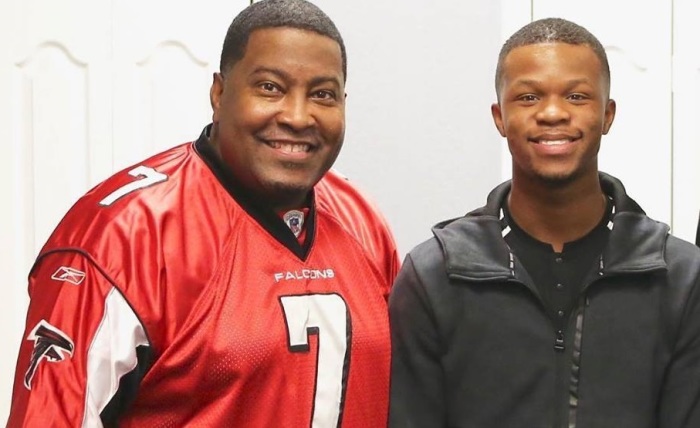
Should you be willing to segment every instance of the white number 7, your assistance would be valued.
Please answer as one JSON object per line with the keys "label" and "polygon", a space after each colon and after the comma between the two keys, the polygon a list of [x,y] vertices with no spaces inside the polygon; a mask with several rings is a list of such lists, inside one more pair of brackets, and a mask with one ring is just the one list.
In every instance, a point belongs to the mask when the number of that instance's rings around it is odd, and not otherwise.
{"label": "white number 7", "polygon": [[311,294],[307,295],[280,296],[286,323],[291,352],[305,352],[309,350],[308,335],[318,334],[318,349],[316,383],[311,428],[337,428],[340,421],[346,386],[343,380],[343,375],[347,369],[349,357],[347,353],[351,327],[348,322],[346,303],[338,294]]}
{"label": "white number 7", "polygon": [[118,199],[133,191],[147,187],[153,184],[167,180],[168,176],[155,170],[155,169],[141,165],[129,171],[128,174],[138,179],[123,186],[111,193],[99,202],[100,205],[105,206],[111,205],[113,203]]}

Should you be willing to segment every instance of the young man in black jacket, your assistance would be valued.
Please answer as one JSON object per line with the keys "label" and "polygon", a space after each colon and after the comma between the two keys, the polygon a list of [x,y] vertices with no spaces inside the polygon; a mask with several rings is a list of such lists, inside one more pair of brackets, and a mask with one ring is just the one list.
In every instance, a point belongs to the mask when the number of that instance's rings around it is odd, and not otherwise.
{"label": "young man in black jacket", "polygon": [[491,109],[498,132],[507,139],[512,156],[512,179],[493,189],[484,207],[434,226],[434,237],[411,250],[397,279],[390,300],[393,357],[390,426],[394,428],[420,427],[537,428],[543,427],[596,428],[700,428],[700,249],[669,234],[669,227],[647,217],[617,179],[598,170],[597,156],[602,135],[608,132],[615,116],[616,104],[609,96],[610,74],[605,51],[597,38],[576,23],[551,17],[528,24],[513,35],[502,47],[496,73],[497,102]]}

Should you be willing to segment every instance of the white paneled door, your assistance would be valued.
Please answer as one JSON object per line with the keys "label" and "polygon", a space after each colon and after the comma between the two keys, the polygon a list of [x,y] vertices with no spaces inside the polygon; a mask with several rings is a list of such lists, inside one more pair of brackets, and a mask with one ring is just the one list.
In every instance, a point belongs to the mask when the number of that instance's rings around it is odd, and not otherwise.
{"label": "white paneled door", "polygon": [[26,277],[35,256],[63,215],[80,195],[112,173],[164,148],[196,138],[210,117],[208,95],[212,72],[216,70],[224,35],[232,18],[250,2],[246,1],[210,0],[199,2],[84,0],[14,0],[4,1],[0,21],[0,125],[3,155],[0,159],[0,195],[4,203],[0,215],[0,270],[3,280],[0,297],[2,303],[0,336],[7,353],[0,361],[0,425],[7,419],[17,349],[22,336],[27,304]]}
{"label": "white paneled door", "polygon": [[674,11],[673,112],[673,127],[674,131],[673,146],[673,225],[674,233],[691,241],[695,235],[700,209],[700,102],[700,31],[696,0],[674,0]]}
{"label": "white paneled door", "polygon": [[59,2],[45,0],[5,1],[0,16],[0,99],[0,138],[3,143],[3,155],[0,159],[3,207],[1,216],[2,256],[0,262],[3,284],[0,294],[3,309],[0,313],[1,335],[7,351],[4,358],[0,359],[0,420],[5,421],[9,404],[16,354],[22,334],[27,301],[26,276],[35,255],[65,211],[106,170],[110,169],[111,149],[110,118],[111,114],[109,52],[109,4],[89,0],[67,0]]}
{"label": "white paneled door", "polygon": [[123,168],[165,148],[196,139],[203,127],[211,118],[209,91],[213,72],[217,70],[224,36],[232,18],[250,2],[243,0],[232,1],[181,2],[175,7],[172,2],[158,1],[120,0],[113,3],[114,82],[113,126],[115,168]]}

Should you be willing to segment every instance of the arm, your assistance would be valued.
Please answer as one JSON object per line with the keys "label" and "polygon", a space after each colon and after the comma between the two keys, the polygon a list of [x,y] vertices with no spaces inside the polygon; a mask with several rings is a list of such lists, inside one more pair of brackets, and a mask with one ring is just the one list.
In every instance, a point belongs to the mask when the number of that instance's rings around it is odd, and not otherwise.
{"label": "arm", "polygon": [[445,402],[443,396],[444,384],[440,358],[441,354],[439,337],[433,313],[423,285],[415,269],[415,265],[409,255],[406,259],[393,287],[389,301],[390,318],[392,333],[392,359],[390,413],[390,428],[437,428],[445,426]]}
{"label": "arm", "polygon": [[144,329],[130,306],[104,273],[92,260],[78,250],[53,252],[39,257],[29,277],[30,304],[17,362],[10,414],[7,425],[11,427],[46,426],[72,427],[113,425],[121,412],[131,401],[146,366],[143,356],[148,354],[149,345]]}
{"label": "arm", "polygon": [[689,428],[700,427],[700,277],[696,277],[695,284],[686,302],[683,312],[679,331],[670,365],[667,369],[662,388],[659,404],[659,428]]}

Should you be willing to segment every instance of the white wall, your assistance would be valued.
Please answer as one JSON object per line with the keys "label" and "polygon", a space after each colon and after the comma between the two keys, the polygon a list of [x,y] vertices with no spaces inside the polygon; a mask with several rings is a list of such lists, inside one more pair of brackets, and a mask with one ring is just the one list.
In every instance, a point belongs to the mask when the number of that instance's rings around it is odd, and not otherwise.
{"label": "white wall", "polygon": [[[675,0],[675,34],[671,25],[671,0],[645,0],[623,32],[618,18],[627,12],[606,1],[594,0],[585,3],[548,0],[403,1],[379,0],[318,0],[318,4],[334,19],[346,41],[349,60],[346,142],[336,167],[357,182],[380,206],[394,229],[402,255],[430,235],[429,227],[441,219],[458,216],[483,203],[487,192],[509,175],[509,156],[491,121],[489,107],[493,99],[493,73],[498,50],[505,37],[534,17],[557,15],[587,24],[609,49],[613,71],[613,94],[618,102],[618,116],[611,135],[604,140],[600,167],[623,178],[634,197],[655,217],[673,224],[675,231],[690,240],[700,205],[700,132],[694,124],[700,117],[696,101],[700,93],[700,59],[697,46],[700,36],[690,13],[692,0]],[[10,351],[0,362],[0,422],[6,419],[16,355],[26,312],[26,276],[34,256],[64,212],[80,194],[109,174],[156,151],[197,137],[210,115],[208,89],[228,23],[248,0],[203,0],[199,2],[167,2],[163,0],[0,0],[0,94],[0,135],[4,155],[0,160],[0,196],[5,203],[0,213],[0,271],[5,281],[1,290],[0,337]]]}
{"label": "white wall", "polygon": [[700,53],[700,27],[698,23],[697,0],[674,0],[673,17],[674,26],[673,39],[673,136],[673,168],[672,197],[673,233],[691,241],[695,235],[700,209],[700,125]]}
{"label": "white wall", "polygon": [[324,0],[316,2],[334,18],[346,41],[349,59],[346,142],[336,165],[338,169],[359,183],[382,208],[393,228],[402,255],[430,235],[430,226],[442,219],[458,216],[483,203],[487,192],[501,181],[500,168],[501,141],[492,123],[490,108],[493,98],[493,75],[500,42],[500,3],[487,0],[467,2],[410,0],[401,2],[368,0],[343,1]]}

